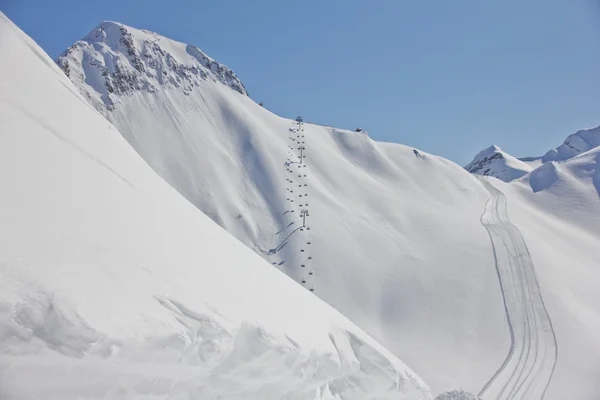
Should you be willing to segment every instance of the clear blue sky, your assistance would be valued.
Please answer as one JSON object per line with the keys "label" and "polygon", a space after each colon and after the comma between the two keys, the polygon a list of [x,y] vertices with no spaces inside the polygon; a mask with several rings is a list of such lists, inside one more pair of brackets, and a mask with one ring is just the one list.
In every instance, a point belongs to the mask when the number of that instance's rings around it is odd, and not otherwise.
{"label": "clear blue sky", "polygon": [[600,124],[600,2],[596,0],[388,0],[317,0],[291,1],[108,0],[98,1],[62,0],[0,0],[0,9],[54,57],[90,31],[102,20],[115,20],[131,26],[152,30],[176,40],[195,44],[217,60],[230,66],[247,86],[251,96],[279,115],[293,117],[300,114],[310,121],[347,128],[364,127],[374,139],[404,143],[466,164],[479,149],[494,143],[516,156],[537,155],[560,144],[567,135],[579,129]]}

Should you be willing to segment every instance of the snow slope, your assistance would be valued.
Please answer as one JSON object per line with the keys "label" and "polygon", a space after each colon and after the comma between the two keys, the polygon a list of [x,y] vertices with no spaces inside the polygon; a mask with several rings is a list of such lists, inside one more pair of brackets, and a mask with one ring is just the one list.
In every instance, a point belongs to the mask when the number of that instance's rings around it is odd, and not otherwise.
{"label": "snow slope", "polygon": [[506,360],[478,395],[499,399],[531,398],[542,399],[547,392],[556,368],[558,353],[558,345],[552,321],[546,308],[529,249],[519,229],[509,220],[506,195],[482,178],[482,182],[491,195],[481,219],[482,223],[488,231],[494,252],[494,256],[505,307],[511,340],[511,344]]}
{"label": "snow slope", "polygon": [[[493,179],[492,184],[506,196],[508,213],[512,222],[518,226],[519,234],[526,245],[529,262],[533,265],[546,308],[551,319],[557,342],[558,358],[545,398],[555,398],[596,399],[600,394],[600,386],[595,378],[600,374],[598,359],[600,352],[600,341],[597,336],[600,326],[600,298],[597,289],[600,278],[599,260],[600,256],[600,204],[598,193],[592,183],[593,176],[574,177],[562,164],[558,166],[558,178],[552,186],[534,193],[526,179],[514,181],[508,184]],[[549,350],[536,339],[534,348]],[[512,257],[522,256],[522,251],[512,252]],[[541,338],[548,334],[534,330]],[[516,259],[521,263],[527,259],[521,257]],[[586,160],[572,159],[579,163]]]}
{"label": "snow slope", "polygon": [[[557,400],[568,398],[598,400],[600,367],[597,361],[600,297],[592,289],[600,280],[597,267],[600,239],[593,167],[588,161],[570,167],[549,186],[534,193],[528,179],[541,161],[500,160],[521,177],[509,185],[495,180],[488,181],[506,201],[506,212],[494,219],[481,219],[490,214],[495,191],[459,166],[444,159],[401,145],[375,142],[364,134],[328,127],[297,123],[274,115],[217,79],[203,79],[190,89],[162,86],[154,91],[136,89],[115,95],[111,101],[102,99],[103,88],[94,88],[85,77],[95,76],[100,66],[78,61],[95,56],[86,49],[104,48],[103,54],[119,53],[118,40],[88,36],[79,52],[64,53],[57,62],[77,66],[84,78],[73,80],[77,87],[104,114],[155,171],[200,209],[268,261],[328,302],[409,364],[437,393],[459,387],[494,399],[505,385],[504,398],[541,400],[549,363],[538,360],[534,354],[550,354],[544,360],[552,360],[553,348],[548,348],[544,331],[537,328],[546,322],[532,314],[543,300],[556,332],[558,359],[544,399]],[[155,34],[120,25],[138,43],[146,43],[150,34],[163,49],[188,47]],[[161,63],[160,58],[130,56],[144,63],[143,72]],[[512,247],[489,238],[488,229],[496,229],[501,238],[521,243]],[[519,273],[511,285],[503,285],[499,271],[515,271]],[[520,318],[521,324],[512,329],[528,336],[511,337],[511,318]],[[525,245],[531,257],[512,265]],[[187,55],[173,53],[176,63],[185,64]],[[516,299],[524,294],[533,300],[521,306]],[[531,349],[527,356],[511,358],[527,346]],[[452,398],[463,394],[454,390],[439,398]],[[309,212],[302,227],[302,210]],[[536,274],[539,286],[530,277]],[[504,305],[513,298],[512,307]],[[503,250],[503,258],[494,257]]]}
{"label": "snow slope", "polygon": [[93,110],[54,62],[29,38],[0,13],[0,151],[0,239],[3,249],[0,253],[0,399],[129,399],[133,398],[272,399],[429,399],[428,388],[401,362],[335,310],[272,267],[205,216],[153,172],[106,119]]}
{"label": "snow slope", "polygon": [[[494,176],[511,184],[503,186],[497,181],[484,182],[492,195],[490,207],[494,204],[501,204],[488,210],[481,219],[489,232],[494,248],[511,330],[511,350],[499,371],[480,394],[501,398],[536,398],[558,396],[564,390],[563,398],[597,398],[600,394],[600,387],[593,379],[600,374],[597,361],[600,354],[600,342],[597,333],[600,328],[600,297],[596,294],[600,278],[599,260],[600,256],[600,145],[600,128],[578,131],[569,136],[562,145],[543,156],[520,159],[535,167],[524,174],[502,175],[498,159],[488,163],[489,170],[478,169],[475,161],[465,168],[475,173]],[[589,382],[587,386],[577,386],[576,393],[567,393],[574,380]],[[507,215],[519,223],[520,229],[511,223]],[[484,160],[478,156],[474,160]],[[593,356],[585,357],[586,352]]]}
{"label": "snow slope", "polygon": [[[207,79],[188,92],[172,87],[152,93],[142,90],[119,96],[114,109],[98,107],[152,167],[191,202],[282,271],[309,288],[400,356],[411,360],[411,365],[437,392],[461,385],[475,392],[502,362],[508,342],[501,299],[488,240],[479,219],[489,195],[476,179],[453,163],[400,145],[379,143],[360,133],[307,124],[298,132],[290,120],[278,117],[222,83]],[[149,40],[145,31],[124,27],[140,43]],[[309,230],[300,230],[302,207],[307,207]],[[77,64],[73,53],[65,53],[57,63]],[[298,168],[298,146],[306,146],[304,163]],[[79,86],[86,80],[74,81],[83,94],[94,91],[92,85]],[[186,47],[161,37],[164,48]],[[114,41],[102,41],[89,47],[115,47]],[[93,66],[83,66],[87,74],[94,75]],[[457,225],[463,227],[463,234],[455,235]],[[145,63],[155,64],[151,59],[141,58]]]}

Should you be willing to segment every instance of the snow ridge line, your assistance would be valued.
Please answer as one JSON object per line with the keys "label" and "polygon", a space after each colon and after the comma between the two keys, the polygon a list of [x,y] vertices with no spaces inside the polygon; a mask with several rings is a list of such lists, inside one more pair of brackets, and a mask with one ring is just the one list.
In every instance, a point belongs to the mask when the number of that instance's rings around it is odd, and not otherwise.
{"label": "snow ridge line", "polygon": [[[542,400],[546,394],[556,367],[558,355],[558,345],[553,325],[542,297],[538,279],[529,250],[519,229],[510,222],[506,208],[506,196],[483,177],[477,177],[491,195],[480,219],[481,223],[486,229],[490,238],[495,260],[496,271],[499,279],[511,341],[507,357],[499,368],[481,390],[478,396],[503,400]],[[515,359],[515,352],[519,348],[519,355]]]}

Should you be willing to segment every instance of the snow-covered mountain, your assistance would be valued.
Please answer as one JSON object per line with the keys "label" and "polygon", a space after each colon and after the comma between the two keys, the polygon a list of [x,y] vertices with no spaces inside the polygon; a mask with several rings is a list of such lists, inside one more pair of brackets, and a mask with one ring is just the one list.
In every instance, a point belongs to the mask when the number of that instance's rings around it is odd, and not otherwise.
{"label": "snow-covered mountain", "polygon": [[0,206],[0,399],[218,399],[427,399],[431,397],[424,383],[393,355],[338,312],[275,269],[199,211],[160,178],[128,144],[116,128],[87,103],[67,77],[37,45],[0,13],[0,180],[2,187]]}
{"label": "snow-covered mountain", "polygon": [[195,46],[168,40],[152,32],[134,29],[115,22],[103,22],[83,39],[77,42],[64,52],[58,60],[58,64],[68,77],[80,88],[86,88],[85,97],[98,109],[113,108],[121,95],[126,95],[138,91],[153,93],[164,88],[178,88],[187,94],[205,80],[218,81],[230,87],[243,95],[247,94],[245,87],[232,70],[210,58],[201,50]]}
{"label": "snow-covered mountain", "polygon": [[531,160],[527,162],[516,158],[503,151],[497,145],[492,145],[478,153],[471,162],[464,168],[468,171],[475,174],[487,176],[492,176],[507,182],[520,178],[535,168],[535,160]]}
{"label": "snow-covered mountain", "polygon": [[[522,178],[530,172],[533,178],[531,187],[535,192],[542,186],[546,185],[547,180],[540,177],[555,175],[556,163],[566,161],[583,154],[600,146],[600,127],[582,130],[568,136],[562,145],[549,151],[541,157],[532,157],[516,158],[501,150],[498,146],[494,145],[479,152],[465,168],[469,172],[480,175],[492,176],[507,182]],[[592,156],[588,169],[594,169],[595,160]],[[524,180],[531,178],[527,176]],[[539,182],[541,179],[544,183]]]}
{"label": "snow-covered mountain", "polygon": [[[600,296],[596,291],[600,276],[600,208],[589,163],[593,155],[557,173],[556,184],[546,187],[529,182],[538,160],[519,161],[493,147],[480,158],[501,162],[512,184],[477,177],[448,160],[397,144],[375,142],[364,134],[328,127],[300,123],[274,115],[219,79],[198,79],[192,87],[153,84],[156,90],[134,89],[105,96],[109,83],[70,76],[78,90],[115,126],[142,157],[163,178],[202,211],[269,262],[350,318],[413,368],[436,393],[460,387],[489,399],[561,400],[567,398],[596,400],[600,391],[596,378],[600,373],[596,355],[600,353]],[[106,44],[106,38],[91,33],[77,54],[67,51],[57,62],[84,77],[95,76],[98,67],[84,60],[98,58],[96,49],[110,47],[115,56],[135,70],[135,59],[127,57],[126,49]],[[120,24],[117,32],[137,43],[145,43],[151,35],[163,49],[185,49],[186,45]],[[149,56],[143,62],[153,66],[169,55]],[[185,65],[188,55],[175,51],[170,57]]]}

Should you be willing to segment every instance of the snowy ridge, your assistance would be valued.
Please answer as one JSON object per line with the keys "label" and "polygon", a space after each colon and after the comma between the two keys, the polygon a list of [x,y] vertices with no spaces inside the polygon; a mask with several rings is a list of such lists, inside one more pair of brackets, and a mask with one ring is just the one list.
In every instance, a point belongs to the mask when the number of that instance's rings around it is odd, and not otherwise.
{"label": "snowy ridge", "polygon": [[[568,136],[562,145],[549,151],[543,157],[528,157],[516,158],[501,150],[498,146],[494,145],[479,152],[465,168],[469,172],[479,175],[492,176],[507,182],[524,177],[529,174],[540,176],[552,175],[553,166],[544,167],[544,164],[552,162],[562,162],[578,156],[600,146],[600,127],[582,130]],[[532,189],[537,192],[543,184],[533,183]],[[538,177],[534,177],[533,182],[540,181]],[[546,178],[540,180],[547,182]],[[538,172],[532,172],[539,168]]]}
{"label": "snowy ridge", "polygon": [[600,146],[600,127],[590,129],[582,130],[568,136],[563,143],[558,147],[549,151],[541,158],[542,162],[557,161],[563,161],[584,153],[596,147]]}
{"label": "snowy ridge", "polygon": [[209,79],[220,82],[243,95],[247,95],[245,87],[232,70],[210,58],[196,46],[173,41],[150,31],[136,29],[114,22],[103,22],[83,39],[77,42],[58,57],[57,63],[65,73],[92,104],[99,110],[114,109],[120,97],[140,90],[152,93],[161,88],[177,88],[188,95],[202,81]]}
{"label": "snowy ridge", "polygon": [[475,174],[487,176],[492,176],[502,180],[508,182],[521,177],[533,169],[530,164],[511,156],[503,151],[497,145],[493,145],[478,153],[474,158],[465,168],[468,171]]}
{"label": "snowy ridge", "polygon": [[182,398],[273,399],[430,399],[429,389],[404,364],[342,315],[265,262],[206,217],[154,173],[121,136],[117,129],[91,108],[49,57],[27,36],[0,13],[0,49],[5,56],[0,66],[0,175],[4,191],[0,199],[0,240],[4,244],[0,259],[0,397],[8,399],[128,399],[135,398],[178,399]]}

